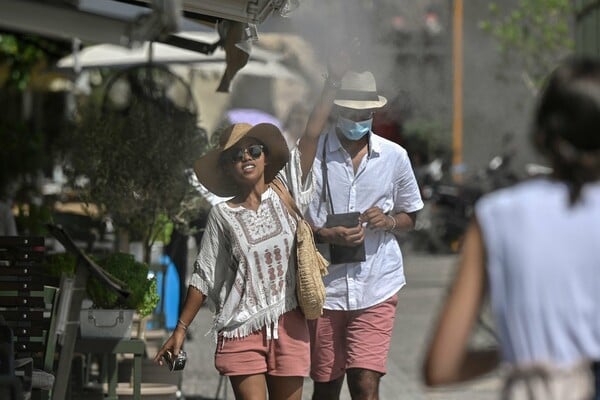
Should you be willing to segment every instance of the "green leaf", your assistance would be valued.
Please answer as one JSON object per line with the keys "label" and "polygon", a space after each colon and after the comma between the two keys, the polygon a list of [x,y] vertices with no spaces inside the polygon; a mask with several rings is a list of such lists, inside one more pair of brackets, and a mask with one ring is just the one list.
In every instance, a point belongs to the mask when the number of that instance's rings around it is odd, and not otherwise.
{"label": "green leaf", "polygon": [[[573,4],[568,0],[522,0],[512,7],[501,7],[496,3],[490,3],[488,18],[480,21],[479,26],[487,33],[496,40],[498,51],[503,57],[503,61],[507,60],[514,66],[521,69],[524,75],[530,76],[538,88],[546,75],[555,67],[556,63],[573,49],[574,34],[571,30],[569,20],[573,14]],[[505,65],[498,67],[504,69]]]}

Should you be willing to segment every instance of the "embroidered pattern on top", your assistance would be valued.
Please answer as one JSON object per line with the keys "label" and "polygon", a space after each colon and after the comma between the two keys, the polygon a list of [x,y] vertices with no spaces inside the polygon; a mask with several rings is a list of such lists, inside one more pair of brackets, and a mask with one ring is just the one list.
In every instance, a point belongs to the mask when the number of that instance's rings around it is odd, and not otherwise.
{"label": "embroidered pattern on top", "polygon": [[[276,244],[274,248],[264,248],[258,251],[253,249],[247,256],[252,259],[258,275],[258,282],[253,282],[252,275],[245,270],[248,266],[246,262],[240,263],[237,277],[234,282],[233,289],[237,291],[241,297],[246,297],[246,304],[251,307],[257,306],[263,301],[277,296],[283,289],[285,285],[285,270],[287,266],[283,259],[280,247]],[[280,214],[282,210],[277,210],[274,200],[269,198],[263,201],[256,212],[244,209],[229,213],[239,227],[243,238],[237,239],[237,247],[245,240],[249,246],[259,246],[266,241],[279,237],[284,233],[283,221]],[[287,238],[283,241],[287,244],[285,250],[289,257]]]}
{"label": "embroidered pattern on top", "polygon": [[235,213],[234,217],[240,226],[245,237],[249,245],[255,245],[281,234],[283,230],[282,224],[277,215],[272,199],[269,198],[261,203],[256,213],[250,210],[245,210]]}

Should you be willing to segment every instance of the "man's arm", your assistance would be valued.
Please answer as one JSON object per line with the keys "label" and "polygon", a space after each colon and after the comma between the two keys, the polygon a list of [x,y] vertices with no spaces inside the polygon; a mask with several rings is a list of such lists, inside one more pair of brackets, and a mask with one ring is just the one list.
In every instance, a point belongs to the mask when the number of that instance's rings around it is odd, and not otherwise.
{"label": "man's arm", "polygon": [[298,143],[298,149],[300,152],[302,172],[302,182],[304,182],[310,171],[316,154],[319,138],[324,129],[332,109],[337,91],[341,84],[341,79],[347,70],[349,63],[349,58],[344,52],[336,57],[332,57],[328,64],[328,74],[319,100],[313,109],[308,120],[305,132],[300,139]]}

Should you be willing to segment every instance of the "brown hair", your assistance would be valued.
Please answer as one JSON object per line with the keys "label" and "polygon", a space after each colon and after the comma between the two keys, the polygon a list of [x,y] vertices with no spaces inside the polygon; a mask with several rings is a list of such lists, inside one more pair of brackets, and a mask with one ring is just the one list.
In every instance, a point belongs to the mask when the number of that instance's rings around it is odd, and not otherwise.
{"label": "brown hair", "polygon": [[569,59],[552,73],[542,92],[535,117],[534,132],[537,148],[551,158],[556,178],[566,182],[570,189],[570,203],[574,204],[579,200],[583,185],[600,179],[600,61],[595,59],[579,57]]}

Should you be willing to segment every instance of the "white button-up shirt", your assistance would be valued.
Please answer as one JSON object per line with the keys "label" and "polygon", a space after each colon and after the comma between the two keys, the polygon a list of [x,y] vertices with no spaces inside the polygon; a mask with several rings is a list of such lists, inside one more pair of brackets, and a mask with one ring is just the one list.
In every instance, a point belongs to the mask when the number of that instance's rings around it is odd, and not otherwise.
{"label": "white button-up shirt", "polygon": [[[323,199],[323,177],[322,170],[323,146],[326,145],[325,153],[329,186],[328,194],[331,198],[335,213],[362,212],[377,205],[384,213],[415,212],[421,209],[423,205],[419,190],[406,150],[399,145],[369,132],[369,152],[361,161],[355,174],[350,154],[342,147],[333,127],[321,138],[313,168],[313,175],[316,192],[305,215],[306,219],[316,227],[324,226],[327,216],[331,211],[328,199]],[[366,262],[330,265],[328,274],[324,277],[327,293],[325,308],[332,310],[354,310],[363,309],[380,303],[396,293],[405,283],[401,250],[395,235],[385,231],[366,228],[365,242]]]}

